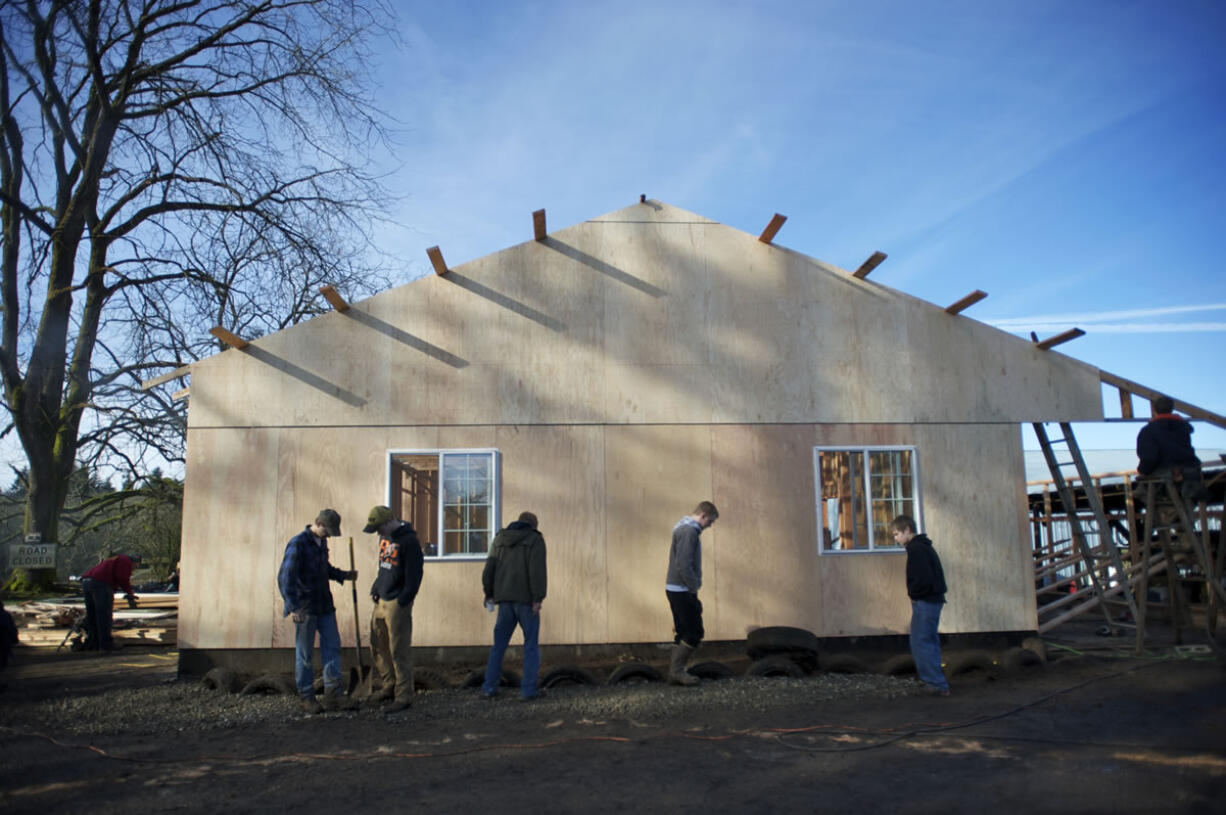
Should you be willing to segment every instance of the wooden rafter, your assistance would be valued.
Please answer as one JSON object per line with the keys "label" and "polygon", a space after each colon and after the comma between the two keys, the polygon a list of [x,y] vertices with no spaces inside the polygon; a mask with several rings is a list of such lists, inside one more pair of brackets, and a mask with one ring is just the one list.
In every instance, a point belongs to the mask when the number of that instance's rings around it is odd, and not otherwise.
{"label": "wooden rafter", "polygon": [[876,251],[865,261],[861,265],[853,274],[854,277],[861,279],[865,278],[878,266],[887,259],[887,254],[880,251]]}
{"label": "wooden rafter", "polygon": [[330,285],[321,286],[320,292],[337,312],[345,312],[350,308],[349,303]]}
{"label": "wooden rafter", "polygon": [[[1125,392],[1145,399],[1151,402],[1164,395],[1162,392],[1104,371],[1100,370],[1099,374],[1101,382],[1120,389],[1122,395]],[[1172,398],[1176,410],[1192,418],[1202,420],[1219,427],[1226,428],[1226,416],[1205,409],[1177,399]]]}
{"label": "wooden rafter", "polygon": [[237,335],[220,326],[216,326],[210,329],[211,334],[224,343],[236,349],[241,350],[247,347],[250,343]]}
{"label": "wooden rafter", "polygon": [[186,365],[175,369],[170,372],[148,380],[141,382],[141,390],[148,390],[171,380],[185,376],[189,374],[191,370],[191,365]]}
{"label": "wooden rafter", "polygon": [[986,292],[977,289],[949,306],[944,310],[948,313],[953,314],[957,314],[988,296]]}
{"label": "wooden rafter", "polygon": [[761,234],[758,239],[764,243],[770,244],[788,218],[781,214],[776,213]]}
{"label": "wooden rafter", "polygon": [[546,228],[546,212],[543,208],[532,212],[534,235],[534,240],[539,241],[543,241],[546,237],[547,233]]}
{"label": "wooden rafter", "polygon": [[1048,350],[1053,347],[1083,336],[1087,332],[1078,328],[1073,328],[1069,330],[1053,336],[1045,340],[1036,343],[1037,347],[1042,350]]}
{"label": "wooden rafter", "polygon": [[426,250],[436,274],[440,276],[445,274],[449,271],[443,258],[440,248],[434,245]]}

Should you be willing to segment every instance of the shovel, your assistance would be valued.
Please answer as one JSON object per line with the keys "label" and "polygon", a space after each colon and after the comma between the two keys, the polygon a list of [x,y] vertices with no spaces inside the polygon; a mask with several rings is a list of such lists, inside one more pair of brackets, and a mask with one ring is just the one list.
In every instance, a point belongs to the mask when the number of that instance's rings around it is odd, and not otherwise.
{"label": "shovel", "polygon": [[[361,627],[359,619],[356,580],[351,582],[354,608],[355,636],[355,646],[357,666],[351,669],[349,678],[348,693],[351,698],[368,697],[371,691],[371,682],[372,666],[364,665],[362,654]],[[353,539],[349,536],[350,571],[355,570]]]}

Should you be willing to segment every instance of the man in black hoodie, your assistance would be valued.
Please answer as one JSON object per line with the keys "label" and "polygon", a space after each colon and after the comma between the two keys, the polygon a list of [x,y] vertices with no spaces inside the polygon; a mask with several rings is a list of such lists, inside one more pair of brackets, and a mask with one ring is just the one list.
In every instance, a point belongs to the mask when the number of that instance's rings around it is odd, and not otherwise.
{"label": "man in black hoodie", "polygon": [[533,513],[524,511],[517,520],[498,532],[491,546],[483,571],[482,580],[486,605],[497,604],[494,640],[488,660],[482,692],[487,698],[495,696],[500,685],[503,657],[516,626],[521,628],[524,640],[521,697],[527,701],[538,696],[537,682],[540,660],[538,641],[541,605],[546,596],[547,580],[545,541],[537,529],[538,519]]}
{"label": "man in black hoodie", "polygon": [[1191,435],[1194,429],[1189,422],[1173,412],[1174,404],[1170,397],[1160,396],[1152,402],[1153,414],[1151,419],[1139,432],[1136,444],[1136,451],[1139,459],[1137,469],[1141,476],[1164,477],[1169,474],[1179,487],[1183,498],[1193,501],[1202,500],[1205,491],[1199,458],[1195,454],[1191,441]]}
{"label": "man in black hoodie", "polygon": [[375,506],[370,511],[364,533],[379,533],[379,570],[371,589],[371,595],[375,605],[371,621],[371,640],[376,669],[380,676],[382,685],[380,693],[373,698],[377,701],[392,701],[383,711],[391,714],[411,707],[414,694],[412,646],[412,606],[421,584],[424,558],[416,533],[411,524],[395,518],[389,506]]}
{"label": "man in black hoodie", "polygon": [[917,533],[914,518],[901,514],[892,521],[891,526],[894,541],[907,549],[906,584],[912,607],[910,630],[910,645],[918,676],[929,692],[942,696],[950,695],[949,685],[941,667],[941,653],[938,626],[947,588],[940,560],[933,548],[932,543],[925,534]]}

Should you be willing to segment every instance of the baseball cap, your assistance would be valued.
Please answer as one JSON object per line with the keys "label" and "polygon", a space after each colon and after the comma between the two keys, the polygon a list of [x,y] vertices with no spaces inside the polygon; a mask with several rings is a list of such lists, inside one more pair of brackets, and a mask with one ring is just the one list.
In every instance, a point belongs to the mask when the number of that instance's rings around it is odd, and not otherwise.
{"label": "baseball cap", "polygon": [[329,537],[338,537],[342,534],[340,530],[341,516],[335,510],[329,509],[322,509],[316,519],[316,523],[324,528]]}
{"label": "baseball cap", "polygon": [[386,506],[379,505],[372,508],[369,513],[366,526],[363,528],[363,532],[370,533],[377,531],[379,527],[395,518],[390,508]]}

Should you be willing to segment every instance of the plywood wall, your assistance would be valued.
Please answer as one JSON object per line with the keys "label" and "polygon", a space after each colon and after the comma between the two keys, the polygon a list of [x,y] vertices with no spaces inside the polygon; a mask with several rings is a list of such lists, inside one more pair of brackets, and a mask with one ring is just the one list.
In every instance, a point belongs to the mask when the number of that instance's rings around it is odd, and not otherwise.
{"label": "plywood wall", "polygon": [[751,235],[663,205],[644,204],[454,267],[448,274],[415,281],[256,341],[244,351],[229,350],[192,367],[191,426],[330,427],[567,424],[927,422],[1022,422],[1047,419],[1094,420],[1102,418],[1098,370],[1056,352],[1038,350],[1032,343],[789,250],[760,242]]}
{"label": "plywood wall", "polygon": [[[490,447],[501,452],[503,523],[527,508],[537,513],[549,550],[550,589],[541,626],[545,643],[654,642],[671,638],[671,623],[663,589],[672,526],[700,500],[713,499],[722,511],[719,522],[704,534],[704,603],[708,639],[739,639],[757,625],[798,625],[828,636],[904,633],[908,617],[902,554],[818,554],[812,461],[815,444],[915,444],[919,449],[925,525],[943,559],[950,585],[944,632],[1033,629],[1034,603],[1029,577],[1020,438],[1016,425],[840,425],[550,426],[228,430],[191,430],[185,521],[180,643],[183,648],[257,648],[292,645],[292,625],[282,615],[275,577],[285,542],[327,505],[343,514],[343,537],[332,542],[334,564],[348,569],[346,537],[353,536],[360,575],[358,619],[365,639],[376,548],[374,536],[359,532],[369,506],[387,501],[387,450]],[[481,560],[428,561],[414,616],[414,640],[421,645],[478,645],[488,643],[492,622],[481,606]],[[333,585],[344,644],[354,642],[351,588]]]}

